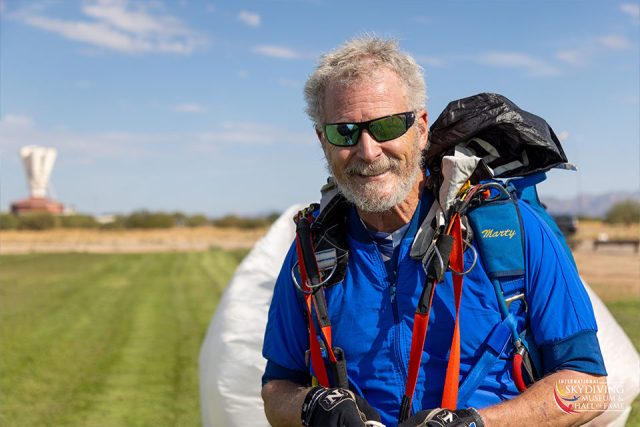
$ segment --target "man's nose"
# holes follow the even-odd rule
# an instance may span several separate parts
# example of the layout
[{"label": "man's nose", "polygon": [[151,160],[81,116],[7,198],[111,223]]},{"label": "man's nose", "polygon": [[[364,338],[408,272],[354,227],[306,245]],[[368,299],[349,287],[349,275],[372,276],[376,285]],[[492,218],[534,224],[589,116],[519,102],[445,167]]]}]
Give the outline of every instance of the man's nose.
[{"label": "man's nose", "polygon": [[357,155],[363,160],[370,162],[375,160],[382,153],[381,144],[376,141],[369,133],[368,130],[363,130],[360,136],[359,141],[357,145]]}]

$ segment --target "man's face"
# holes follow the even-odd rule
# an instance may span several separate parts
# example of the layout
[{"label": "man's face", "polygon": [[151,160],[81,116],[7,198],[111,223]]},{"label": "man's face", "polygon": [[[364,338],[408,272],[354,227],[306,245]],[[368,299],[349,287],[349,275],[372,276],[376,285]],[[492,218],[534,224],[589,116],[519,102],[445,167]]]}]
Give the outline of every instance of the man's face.
[{"label": "man's face", "polygon": [[[381,143],[377,142],[366,130],[361,133],[357,145],[350,147],[336,147],[327,142],[321,130],[317,132],[325,153],[330,171],[343,195],[360,209],[367,212],[382,212],[390,209],[404,201],[421,175],[420,160],[422,151],[426,145],[427,135],[427,116],[424,110],[417,112],[415,124],[401,137]],[[325,123],[362,122],[410,110],[406,99],[404,86],[395,73],[387,69],[383,69],[374,72],[367,77],[348,86],[330,83],[326,90],[324,107]]]}]

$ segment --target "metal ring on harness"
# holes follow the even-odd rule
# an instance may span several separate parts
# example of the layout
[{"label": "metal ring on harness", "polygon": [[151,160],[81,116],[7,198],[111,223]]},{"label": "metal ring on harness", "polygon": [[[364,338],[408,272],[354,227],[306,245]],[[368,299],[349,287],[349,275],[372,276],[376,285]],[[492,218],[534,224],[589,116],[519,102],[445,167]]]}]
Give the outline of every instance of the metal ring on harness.
[{"label": "metal ring on harness", "polygon": [[291,276],[294,283],[297,288],[302,292],[306,294],[312,293],[313,289],[320,287],[327,283],[331,278],[337,269],[338,263],[336,262],[332,267],[330,272],[326,278],[316,285],[307,285],[307,288],[312,289],[308,291],[303,289],[297,280],[296,276],[295,271],[298,266],[298,262],[297,260],[291,270]]},{"label": "metal ring on harness", "polygon": [[455,270],[449,266],[449,270],[454,274],[459,276],[463,276],[471,272],[475,266],[477,262],[478,258],[478,254],[477,251],[474,246],[470,244],[470,243],[463,239],[463,244],[467,246],[467,248],[471,249],[473,253],[474,256],[472,264],[467,270],[463,272],[459,272]]}]

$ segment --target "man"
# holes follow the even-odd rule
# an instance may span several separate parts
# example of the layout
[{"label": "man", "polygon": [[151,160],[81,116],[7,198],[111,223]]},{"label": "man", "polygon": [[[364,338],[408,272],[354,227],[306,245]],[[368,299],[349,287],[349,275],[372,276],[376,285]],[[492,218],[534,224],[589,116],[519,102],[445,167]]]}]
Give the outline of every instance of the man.
[{"label": "man", "polygon": [[[350,390],[310,387],[311,376],[304,356],[310,345],[305,304],[290,275],[297,262],[295,244],[288,254],[275,287],[262,351],[267,361],[262,393],[267,417],[274,426],[349,426],[396,425],[406,381],[413,316],[426,277],[419,262],[408,257],[411,243],[432,202],[425,192],[426,177],[421,162],[421,153],[428,148],[428,117],[425,108],[425,87],[420,68],[410,56],[398,50],[394,42],[372,37],[356,38],[323,57],[305,87],[308,115],[312,118],[331,173],[340,192],[352,205],[347,218],[349,261],[343,283],[325,289],[334,345],[344,350]],[[410,417],[401,426],[436,425],[466,426],[537,425],[579,425],[598,415],[598,411],[569,414],[559,411],[553,401],[557,381],[593,380],[606,375],[595,332],[596,326],[589,300],[576,273],[549,232],[534,214],[524,208],[522,215],[527,239],[527,300],[530,326],[541,349],[545,376],[520,395],[511,377],[509,360],[498,359],[473,395],[456,411],[439,410],[455,313],[450,272],[436,288],[430,324]],[[491,285],[479,261],[466,277],[461,306],[461,340],[460,375],[463,379],[480,356],[477,351],[500,318]],[[548,300],[553,299],[564,307],[564,313],[550,312]],[[465,269],[474,261],[466,251]]]}]

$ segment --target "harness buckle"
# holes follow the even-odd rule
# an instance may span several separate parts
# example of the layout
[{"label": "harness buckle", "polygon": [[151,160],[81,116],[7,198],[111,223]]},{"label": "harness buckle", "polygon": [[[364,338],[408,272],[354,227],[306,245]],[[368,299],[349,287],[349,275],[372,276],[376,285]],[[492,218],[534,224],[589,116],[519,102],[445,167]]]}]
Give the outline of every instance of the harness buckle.
[{"label": "harness buckle", "polygon": [[505,298],[505,302],[506,304],[507,310],[509,310],[511,305],[514,301],[521,300],[523,301],[524,307],[525,312],[528,311],[528,306],[526,301],[524,292],[517,294],[507,298]]}]

